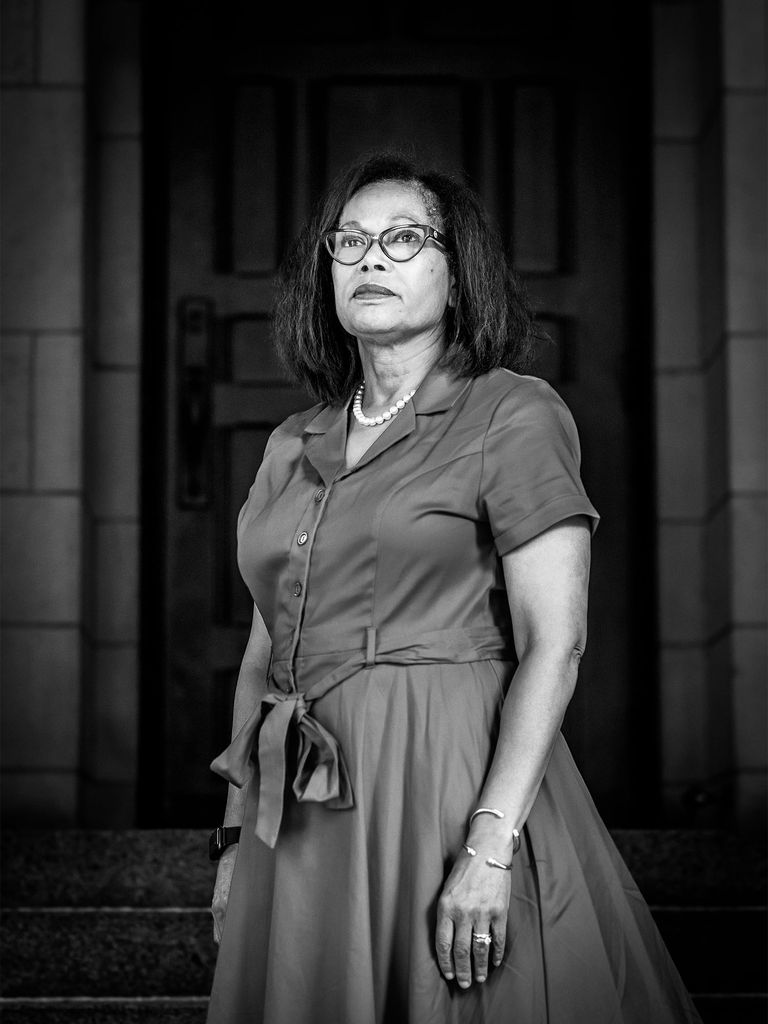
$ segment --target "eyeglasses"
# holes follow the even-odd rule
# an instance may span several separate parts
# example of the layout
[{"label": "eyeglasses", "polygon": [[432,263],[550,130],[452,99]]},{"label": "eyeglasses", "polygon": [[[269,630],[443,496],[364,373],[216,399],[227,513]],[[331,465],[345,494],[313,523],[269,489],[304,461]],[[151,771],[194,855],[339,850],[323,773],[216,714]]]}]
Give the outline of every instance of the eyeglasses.
[{"label": "eyeglasses", "polygon": [[339,229],[326,232],[323,237],[329,253],[334,260],[345,265],[354,265],[362,261],[375,241],[386,255],[395,262],[405,262],[416,256],[421,250],[429,238],[433,238],[443,249],[447,249],[447,237],[429,225],[408,224],[393,226],[375,236],[359,229]]}]

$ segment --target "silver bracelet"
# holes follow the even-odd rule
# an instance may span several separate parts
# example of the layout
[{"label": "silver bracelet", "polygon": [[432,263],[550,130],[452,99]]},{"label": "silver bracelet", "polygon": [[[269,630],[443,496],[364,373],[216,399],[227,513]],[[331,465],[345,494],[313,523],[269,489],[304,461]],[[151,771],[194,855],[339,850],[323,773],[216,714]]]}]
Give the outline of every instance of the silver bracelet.
[{"label": "silver bracelet", "polygon": [[471,826],[472,821],[477,815],[486,813],[494,816],[499,819],[503,819],[505,816],[503,812],[495,808],[485,807],[480,807],[472,813],[469,819],[468,826]]},{"label": "silver bracelet", "polygon": [[[496,808],[484,807],[480,807],[473,812],[470,817],[468,823],[468,828],[477,815],[485,813],[490,814],[499,819],[503,819],[505,817],[504,813]],[[512,833],[513,841],[513,856],[517,853],[520,847],[520,837],[518,829],[513,829]],[[501,862],[497,862],[491,866],[502,867],[508,869]]]},{"label": "silver bracelet", "polygon": [[[512,871],[512,864],[505,864],[493,857],[487,857],[485,863],[489,866],[498,868],[503,870]],[[462,844],[465,851],[472,857],[477,856],[477,850],[466,843]]]}]

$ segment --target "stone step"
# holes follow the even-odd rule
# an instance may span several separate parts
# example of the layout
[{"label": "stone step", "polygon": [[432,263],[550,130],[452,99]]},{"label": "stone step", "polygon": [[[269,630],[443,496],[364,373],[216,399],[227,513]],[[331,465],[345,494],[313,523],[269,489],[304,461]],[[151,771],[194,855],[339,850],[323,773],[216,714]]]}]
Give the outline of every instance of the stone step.
[{"label": "stone step", "polygon": [[[0,903],[3,907],[28,906],[66,906],[201,907],[209,904],[216,868],[207,859],[207,831],[198,829],[134,830],[4,830],[0,838],[1,875]],[[716,830],[624,830],[614,830],[611,834],[648,902],[657,905],[765,905],[768,901],[766,889],[766,847],[759,842]]]},{"label": "stone step", "polygon": [[3,965],[0,993],[3,997],[150,996],[206,996],[210,991],[216,954],[210,913],[205,909],[178,908],[126,909],[85,908],[72,910],[21,909],[4,911],[0,931],[0,955]]},{"label": "stone step", "polygon": [[0,842],[3,869],[0,881],[0,904],[5,908],[19,906],[72,907],[90,906],[111,907],[202,907],[210,902],[216,868],[208,859],[208,832],[194,829],[142,830],[31,830],[3,830]]},{"label": "stone step", "polygon": [[[63,1000],[0,1000],[0,1011],[4,1024],[205,1024],[207,1000],[133,999]],[[694,999],[704,1024],[764,1024],[768,1016],[768,998],[753,996],[702,996]]]},{"label": "stone step", "polygon": [[32,999],[0,1000],[0,1013],[4,1024],[205,1024],[208,999],[94,999],[76,999]]},{"label": "stone step", "polygon": [[[2,994],[0,1009],[5,1024],[54,1024],[203,1023],[216,956],[208,907],[216,868],[207,859],[207,830],[117,830],[5,831],[2,835]],[[661,931],[706,1024],[764,1024],[768,1017],[766,969],[766,851],[761,845],[718,831],[616,830],[613,837],[652,909]]]},{"label": "stone step", "polygon": [[[211,918],[207,909],[130,909],[69,910],[21,909],[4,911],[1,930],[3,974],[0,992],[4,997],[149,996],[204,996],[209,993],[217,951],[212,939]],[[686,985],[693,994],[763,994],[768,992],[766,942],[768,919],[765,908],[654,908],[655,919]]]}]

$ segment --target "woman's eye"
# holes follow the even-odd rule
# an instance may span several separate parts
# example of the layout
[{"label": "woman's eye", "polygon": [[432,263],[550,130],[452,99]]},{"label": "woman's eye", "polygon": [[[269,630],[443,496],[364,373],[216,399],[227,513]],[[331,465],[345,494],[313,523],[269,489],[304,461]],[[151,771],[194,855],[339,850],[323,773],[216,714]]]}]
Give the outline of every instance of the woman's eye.
[{"label": "woman's eye", "polygon": [[342,236],[341,245],[345,247],[352,247],[361,245],[363,242],[359,236],[351,235]]},{"label": "woman's eye", "polygon": [[411,243],[417,241],[418,235],[412,229],[403,229],[395,233],[393,240],[394,242],[405,243]]}]

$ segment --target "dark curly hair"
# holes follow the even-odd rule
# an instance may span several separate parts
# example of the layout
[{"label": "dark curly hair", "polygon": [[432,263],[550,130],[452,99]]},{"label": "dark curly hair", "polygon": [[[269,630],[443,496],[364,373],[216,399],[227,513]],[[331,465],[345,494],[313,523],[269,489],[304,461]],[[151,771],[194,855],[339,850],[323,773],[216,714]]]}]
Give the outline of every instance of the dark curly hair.
[{"label": "dark curly hair", "polygon": [[344,403],[363,375],[355,338],[344,330],[336,317],[330,258],[321,240],[324,232],[338,226],[341,213],[348,201],[365,186],[384,181],[402,182],[418,187],[428,212],[450,241],[449,265],[457,285],[456,307],[447,310],[446,349],[440,363],[462,377],[475,377],[499,366],[523,372],[534,359],[534,336],[531,312],[521,284],[513,273],[499,237],[490,226],[478,196],[465,182],[439,171],[421,168],[400,153],[383,152],[369,156],[340,173],[323,196],[280,270],[274,320],[274,330],[279,354],[288,371],[319,400],[332,404]]}]

